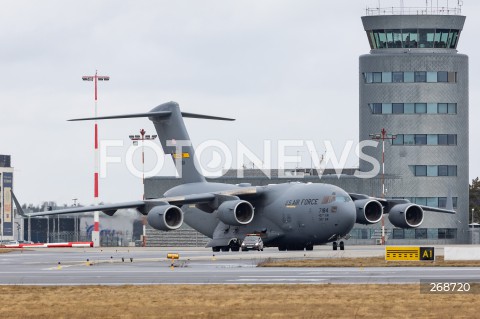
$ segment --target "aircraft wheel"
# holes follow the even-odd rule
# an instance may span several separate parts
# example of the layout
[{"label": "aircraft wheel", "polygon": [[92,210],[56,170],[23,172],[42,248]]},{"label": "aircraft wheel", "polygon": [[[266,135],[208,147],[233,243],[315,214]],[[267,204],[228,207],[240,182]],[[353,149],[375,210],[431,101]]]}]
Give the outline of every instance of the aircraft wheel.
[{"label": "aircraft wheel", "polygon": [[333,250],[337,250],[337,246],[338,248],[337,242],[333,242],[332,244],[333,246]]},{"label": "aircraft wheel", "polygon": [[236,252],[240,250],[240,247],[236,246],[235,247],[231,247],[231,250]]},{"label": "aircraft wheel", "polygon": [[344,250],[344,243],[342,240],[340,243],[340,250]]},{"label": "aircraft wheel", "polygon": [[221,251],[226,252],[228,252],[230,248],[229,246],[222,246],[221,249]]}]

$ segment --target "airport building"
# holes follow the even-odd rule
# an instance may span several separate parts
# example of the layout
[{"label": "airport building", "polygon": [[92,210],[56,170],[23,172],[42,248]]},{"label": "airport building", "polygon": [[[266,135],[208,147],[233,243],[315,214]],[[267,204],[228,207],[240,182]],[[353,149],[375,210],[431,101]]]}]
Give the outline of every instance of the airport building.
[{"label": "airport building", "polygon": [[11,155],[0,155],[0,223],[0,236],[1,236],[0,240],[3,241],[14,240],[14,216],[13,203],[11,193],[13,186],[13,167],[11,167]]},{"label": "airport building", "polygon": [[[371,51],[359,58],[359,141],[379,139],[382,129],[386,130],[384,161],[385,173],[369,179],[360,179],[353,176],[355,169],[344,169],[339,178],[333,170],[321,172],[321,179],[316,170],[294,170],[281,177],[277,176],[273,170],[270,179],[261,170],[247,170],[240,174],[234,169],[213,181],[227,183],[248,183],[255,185],[290,182],[319,182],[337,185],[349,192],[389,198],[405,198],[414,203],[436,207],[448,207],[450,200],[457,213],[454,215],[426,212],[423,224],[418,229],[400,229],[393,227],[385,217],[387,243],[392,244],[453,244],[470,242],[468,224],[469,164],[468,59],[466,55],[458,53],[457,48],[465,20],[460,14],[460,8],[447,8],[443,7],[420,10],[406,8],[368,9],[362,20]],[[150,245],[167,245],[180,242],[186,245],[204,245],[205,239],[187,226],[177,231],[165,233],[147,229],[147,240]],[[368,226],[356,226],[351,233],[347,244],[379,244],[381,237],[381,224]],[[153,177],[145,181],[145,194],[147,198],[160,197],[168,189],[181,183],[176,177]],[[382,154],[381,142],[377,148],[363,148],[366,154],[381,161]],[[366,173],[372,169],[370,162],[360,161],[359,170]]]}]

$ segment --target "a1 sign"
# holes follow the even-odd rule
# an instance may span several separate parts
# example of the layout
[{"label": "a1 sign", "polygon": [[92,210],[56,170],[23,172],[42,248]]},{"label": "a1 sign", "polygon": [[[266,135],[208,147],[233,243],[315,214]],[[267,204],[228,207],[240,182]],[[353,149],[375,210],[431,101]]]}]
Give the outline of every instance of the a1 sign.
[{"label": "a1 sign", "polygon": [[420,260],[435,260],[434,247],[420,247]]}]

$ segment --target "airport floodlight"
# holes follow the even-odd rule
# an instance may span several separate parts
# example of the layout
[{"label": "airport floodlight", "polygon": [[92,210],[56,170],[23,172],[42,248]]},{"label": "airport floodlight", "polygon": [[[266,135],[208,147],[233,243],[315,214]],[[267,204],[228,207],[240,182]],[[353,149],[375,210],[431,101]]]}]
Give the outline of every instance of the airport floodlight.
[{"label": "airport floodlight", "polygon": [[[152,140],[156,139],[157,135],[145,135],[146,131],[143,129],[140,130],[140,135],[129,135],[129,138],[133,141],[133,145],[137,146],[139,141],[141,141],[142,153],[142,173],[143,195],[143,199],[145,199],[145,173],[144,175],[145,170],[145,166],[144,145],[144,141],[147,140]],[[146,219],[144,216],[143,221],[143,227],[142,246],[145,247],[146,245]]]},{"label": "airport floodlight", "polygon": [[157,135],[148,135],[144,134],[147,132],[143,129],[140,130],[140,135],[129,135],[129,137],[132,141],[134,146],[135,145],[138,145],[138,141],[141,141],[142,151],[142,169],[143,177],[142,175],[143,185],[144,183],[144,141],[148,140],[152,140],[156,139]]},{"label": "airport floodlight", "polygon": [[[385,199],[385,144],[385,140],[392,140],[396,139],[396,135],[388,135],[386,129],[382,127],[381,133],[373,133],[368,135],[374,140],[382,140],[382,192],[381,197]],[[384,217],[382,213],[382,235],[381,239],[382,245],[385,245],[385,232]]]}]

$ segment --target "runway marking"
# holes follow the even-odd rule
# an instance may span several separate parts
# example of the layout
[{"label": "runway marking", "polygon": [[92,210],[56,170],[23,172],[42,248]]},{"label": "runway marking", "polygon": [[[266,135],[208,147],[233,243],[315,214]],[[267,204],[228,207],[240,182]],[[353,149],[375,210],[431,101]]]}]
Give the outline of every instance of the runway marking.
[{"label": "runway marking", "polygon": [[285,281],[292,282],[323,282],[327,280],[328,279],[295,279],[291,278],[265,279],[259,278],[257,279],[237,279],[227,280],[227,282],[266,282],[270,283],[275,281],[278,282],[287,282]]}]

